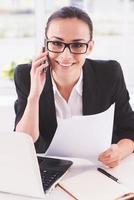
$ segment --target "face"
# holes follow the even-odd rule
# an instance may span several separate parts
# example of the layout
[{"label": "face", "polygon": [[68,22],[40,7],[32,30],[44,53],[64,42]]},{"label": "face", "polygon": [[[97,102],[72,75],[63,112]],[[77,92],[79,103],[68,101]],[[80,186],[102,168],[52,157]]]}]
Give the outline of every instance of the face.
[{"label": "face", "polygon": [[76,42],[83,43],[88,43],[88,48],[86,53],[84,54],[74,54],[70,52],[69,48],[66,47],[63,53],[57,53],[49,52],[49,55],[52,68],[56,73],[63,73],[80,71],[85,61],[86,56],[91,52],[93,45],[93,41],[88,42],[90,39],[90,33],[88,25],[83,21],[76,18],[71,18],[73,19],[68,18],[66,19],[60,19],[52,20],[50,23],[47,34],[48,40],[53,41],[58,41],[68,43],[72,43]]}]

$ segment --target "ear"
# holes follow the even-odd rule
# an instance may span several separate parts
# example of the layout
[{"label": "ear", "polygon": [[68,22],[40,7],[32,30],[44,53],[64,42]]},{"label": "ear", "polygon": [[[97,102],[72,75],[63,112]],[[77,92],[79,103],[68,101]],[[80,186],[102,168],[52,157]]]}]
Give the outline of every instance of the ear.
[{"label": "ear", "polygon": [[86,54],[87,55],[88,55],[92,52],[94,45],[94,41],[92,39],[89,43],[88,48]]}]

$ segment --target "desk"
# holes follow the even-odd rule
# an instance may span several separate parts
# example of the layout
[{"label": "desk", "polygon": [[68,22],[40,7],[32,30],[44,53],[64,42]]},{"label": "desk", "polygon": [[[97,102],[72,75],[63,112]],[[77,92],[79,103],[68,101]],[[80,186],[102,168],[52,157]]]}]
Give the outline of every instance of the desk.
[{"label": "desk", "polygon": [[[72,197],[62,189],[58,186],[52,190],[51,193],[50,193],[43,199],[48,200],[74,200],[74,198]],[[65,178],[69,177],[78,173],[84,170],[83,167],[88,166],[89,166],[89,162],[87,160],[79,159],[73,159],[74,163],[72,167],[70,168],[68,172],[64,177]],[[5,200],[40,200],[36,198],[33,198],[35,199],[20,196],[8,194],[0,193],[0,199]],[[77,165],[78,167],[76,170]],[[80,169],[79,167],[80,165]]]},{"label": "desk", "polygon": [[[79,184],[81,184],[81,186],[85,188],[84,184],[87,183],[88,186],[86,191],[81,189],[81,191],[85,191],[86,192],[82,195],[81,196],[80,200],[91,199],[95,200],[99,200],[101,199],[106,200],[115,200],[113,199],[131,191],[132,192],[134,192],[134,186],[133,182],[134,172],[134,154],[131,154],[130,156],[121,161],[120,165],[112,169],[110,169],[110,173],[117,176],[122,183],[123,184],[119,184],[115,182],[109,178],[105,177],[105,174],[104,177],[101,173],[97,175],[95,180],[91,178],[96,176],[94,176],[90,176],[91,175],[89,172],[89,176],[86,177],[85,178],[82,182],[82,184],[80,179],[77,179],[76,186],[78,183],[78,189],[79,187],[80,189]],[[92,170],[95,166],[90,161],[86,160],[75,159],[74,165],[72,166],[70,171],[69,172],[64,178],[65,179],[69,177],[74,177],[78,175],[83,173],[83,174]],[[100,179],[99,176],[100,175],[101,175],[105,178],[104,179]],[[95,189],[94,194],[91,188],[92,188],[96,188]],[[99,197],[100,198],[98,199],[98,194],[103,196],[99,196]],[[64,197],[59,196],[59,200],[61,197],[61,199]],[[57,186],[56,190],[60,189]],[[62,189],[61,191],[62,195],[63,195]],[[63,199],[67,199],[69,198],[67,197]],[[95,187],[94,186],[92,187],[92,185],[95,185]],[[95,192],[96,193],[98,193],[96,196]],[[72,198],[70,197],[69,197],[70,200]],[[88,177],[88,181],[86,181],[87,179]],[[102,191],[104,192],[102,195]],[[90,197],[92,196],[92,198],[88,198]],[[98,183],[99,181],[100,183],[100,184]],[[91,192],[89,191],[90,189],[91,191]],[[87,195],[86,193],[87,190]],[[103,194],[106,193],[108,194]]]},{"label": "desk", "polygon": [[[69,177],[74,176],[81,173],[82,172],[86,172],[86,171],[91,169],[89,168],[93,166],[91,162],[86,160],[80,159],[74,159],[74,163],[73,165],[68,172],[64,177],[64,179],[68,178]],[[133,183],[134,171],[132,166],[134,166],[134,154],[131,154],[130,156],[123,160],[117,168],[111,170],[111,172],[114,171],[116,171],[116,174],[120,173],[120,175],[123,175],[124,171],[124,166],[127,166],[128,170],[126,171],[128,171],[127,175],[129,174],[131,174],[132,179],[132,181]],[[63,190],[58,186],[57,186],[52,192],[43,199],[47,200],[74,200],[74,198],[72,197]],[[38,200],[40,199],[34,198],[29,198],[18,196],[1,193],[0,194],[0,199],[5,200]],[[94,200],[98,200],[100,199],[96,199]],[[130,173],[130,169],[131,171],[131,173]],[[95,181],[97,181],[96,179]],[[134,186],[132,187],[134,188]],[[134,191],[134,189],[132,190]]]},{"label": "desk", "polygon": [[[90,164],[90,162],[86,160],[80,159],[73,159],[74,163],[72,167],[70,168],[68,172],[64,177],[65,178],[67,178],[74,175],[78,174],[83,171],[87,170]],[[58,186],[56,188],[52,190],[50,194],[47,195],[45,199],[48,200],[74,200],[74,198],[72,197]],[[5,200],[30,200],[33,198],[28,198],[15,195],[0,193],[0,199]],[[35,200],[40,200],[38,199],[32,199]]]},{"label": "desk", "polygon": [[[43,199],[45,200],[74,200],[74,198],[73,198],[68,194],[65,192],[59,187],[55,188],[51,193],[52,194],[50,194]],[[42,199],[35,198],[31,198],[23,197],[15,195],[0,193],[0,199],[3,200],[40,200]]]}]

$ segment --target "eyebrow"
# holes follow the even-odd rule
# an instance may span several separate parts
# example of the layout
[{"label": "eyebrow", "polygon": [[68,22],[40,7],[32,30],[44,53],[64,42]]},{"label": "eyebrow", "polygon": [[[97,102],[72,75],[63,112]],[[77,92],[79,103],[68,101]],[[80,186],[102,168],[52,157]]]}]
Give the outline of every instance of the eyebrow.
[{"label": "eyebrow", "polygon": [[[84,39],[76,39],[72,40],[72,42],[76,42],[85,41]],[[64,41],[64,39],[56,36],[51,37],[59,40]]]}]

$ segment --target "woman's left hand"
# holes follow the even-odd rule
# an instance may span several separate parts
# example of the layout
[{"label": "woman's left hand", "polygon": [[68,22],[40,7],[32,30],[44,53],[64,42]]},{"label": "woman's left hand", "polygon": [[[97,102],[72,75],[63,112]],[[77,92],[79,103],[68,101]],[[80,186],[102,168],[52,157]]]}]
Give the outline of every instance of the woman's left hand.
[{"label": "woman's left hand", "polygon": [[111,147],[99,155],[99,159],[98,157],[99,161],[100,161],[105,165],[111,168],[112,168],[118,165],[120,162],[122,156],[120,155],[122,155],[120,150],[120,146],[119,148],[118,144],[112,144]]},{"label": "woman's left hand", "polygon": [[124,139],[126,138],[122,139],[116,144],[112,144],[111,147],[99,155],[99,156],[98,160],[102,162],[105,165],[112,168],[118,165],[122,159],[129,155],[133,152],[134,152],[134,141],[130,139]]}]

